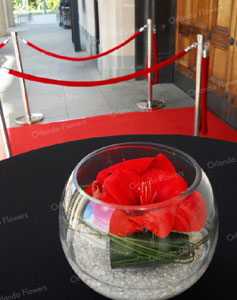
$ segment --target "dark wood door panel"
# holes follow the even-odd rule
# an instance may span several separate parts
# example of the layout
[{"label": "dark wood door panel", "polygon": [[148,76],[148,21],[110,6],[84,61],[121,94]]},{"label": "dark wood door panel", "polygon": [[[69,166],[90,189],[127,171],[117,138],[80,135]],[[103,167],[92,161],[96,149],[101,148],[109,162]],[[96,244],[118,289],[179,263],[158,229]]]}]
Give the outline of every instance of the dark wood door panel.
[{"label": "dark wood door panel", "polygon": [[210,61],[209,84],[216,93],[221,97],[226,97],[228,91],[226,89],[226,82],[228,79],[228,74],[227,69],[230,52],[230,46],[229,42],[231,33],[231,24],[232,16],[233,0],[213,0],[215,11],[214,15],[212,19],[212,24],[210,48]]},{"label": "dark wood door panel", "polygon": [[189,25],[180,23],[179,28],[179,33],[186,36],[186,37],[190,37],[189,36],[192,32],[192,27]]},{"label": "dark wood door panel", "polygon": [[211,12],[210,5],[210,0],[193,0],[192,3],[192,7],[194,20],[194,24],[193,25],[195,29],[195,33],[201,33],[207,36],[208,31],[209,27],[209,20],[210,22],[209,16],[210,10]]},{"label": "dark wood door panel", "polygon": [[229,93],[227,118],[228,122],[236,129],[237,129],[237,0],[234,3],[232,18],[232,24],[231,37],[233,37],[233,44],[230,48],[230,54],[229,61],[228,74],[229,74],[227,82],[227,88]]},{"label": "dark wood door panel", "polygon": [[[206,42],[207,40],[210,44],[209,86],[210,91],[217,95],[218,100],[217,102],[214,96],[211,104],[211,108],[215,113],[215,102],[216,104],[216,113],[226,120],[232,123],[236,116],[237,94],[237,0],[177,0],[177,16],[176,39],[176,53],[195,41],[197,34],[203,34]],[[176,63],[176,70],[183,74],[190,79],[196,80],[196,50],[192,50],[190,53]],[[219,112],[223,107],[223,113]],[[219,105],[223,100],[223,104]]]},{"label": "dark wood door panel", "polygon": [[[190,0],[178,0],[177,3],[176,29],[176,53],[179,52],[192,44],[193,25],[194,19],[193,21],[192,8],[192,1]],[[180,71],[183,74],[191,78],[192,74],[191,62],[192,60],[192,53],[190,52],[182,58],[176,63],[176,70]]]},{"label": "dark wood door panel", "polygon": [[215,44],[211,44],[210,52],[210,56],[209,77],[209,85],[220,97],[224,97],[224,95],[226,84],[227,72],[228,54],[229,56],[228,50],[225,50],[221,47]]},{"label": "dark wood door panel", "polygon": [[[209,25],[209,15],[211,0],[194,0],[190,1],[184,0],[177,0],[177,26],[178,28],[176,34],[176,52],[180,51],[193,43],[197,40],[197,34],[204,34],[206,42],[208,39]],[[196,74],[196,49],[192,50],[192,51],[176,64],[176,69],[190,78],[195,80]]]}]

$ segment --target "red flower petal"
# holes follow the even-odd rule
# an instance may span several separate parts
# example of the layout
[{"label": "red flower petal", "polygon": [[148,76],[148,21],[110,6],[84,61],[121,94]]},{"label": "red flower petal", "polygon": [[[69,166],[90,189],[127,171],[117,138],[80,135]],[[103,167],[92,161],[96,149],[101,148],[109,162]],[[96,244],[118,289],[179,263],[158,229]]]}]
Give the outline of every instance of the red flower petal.
[{"label": "red flower petal", "polygon": [[109,193],[102,184],[96,181],[94,181],[90,186],[89,185],[85,191],[88,194],[99,200],[106,202],[106,203],[119,204]]},{"label": "red flower petal", "polygon": [[173,165],[164,154],[160,153],[161,154],[158,154],[156,158],[153,159],[149,167],[150,168],[158,168],[166,171],[175,172],[176,174],[176,171]]},{"label": "red flower petal", "polygon": [[[162,201],[169,199],[171,199],[181,194],[186,190],[188,189],[188,185],[184,179],[176,173],[176,174],[171,175],[171,178],[168,180],[164,179],[166,180],[166,183],[160,191],[158,199],[159,202]],[[164,178],[166,178],[165,176]]]},{"label": "red flower petal", "polygon": [[102,197],[103,193],[103,186],[101,185],[102,184],[96,181],[93,181],[91,185],[90,185],[86,188],[85,192],[90,195],[97,199],[100,199]]},{"label": "red flower petal", "polygon": [[116,210],[113,214],[110,221],[110,233],[123,237],[126,236],[135,232],[139,232],[143,231],[144,227],[139,225],[131,220],[129,218],[124,212],[120,210]]},{"label": "red flower petal", "polygon": [[[139,201],[136,195],[136,190],[137,182],[138,182],[140,178],[135,173],[125,170],[120,169],[115,171],[112,174],[106,178],[104,182],[104,186],[105,188],[109,193],[116,201],[117,202],[122,205],[135,205],[139,204]],[[132,187],[134,186],[135,188]]]},{"label": "red flower petal", "polygon": [[165,238],[171,231],[175,220],[175,208],[166,207],[161,209],[160,209],[147,213],[142,216],[134,217],[130,217],[130,220],[132,220],[138,224],[138,225],[143,226],[152,232],[156,235],[161,238]]},{"label": "red flower petal", "polygon": [[102,184],[96,181],[95,180],[92,184],[91,191],[92,189],[92,194],[94,198],[99,199],[102,197],[103,189],[103,188]]},{"label": "red flower petal", "polygon": [[199,192],[195,191],[188,197],[179,205],[177,206],[176,213],[176,217],[173,229],[178,231],[185,232],[199,231],[204,227],[206,220],[207,216],[205,199],[203,197]]},{"label": "red flower petal", "polygon": [[[149,192],[149,195],[144,194],[142,187],[141,189],[141,204],[150,203],[154,203],[159,202],[159,195],[164,186],[168,183],[163,180],[162,180],[165,175],[167,176],[171,173],[157,168],[150,168],[142,175],[140,183],[141,187],[143,186],[141,185],[146,185]],[[142,200],[144,198],[150,198],[150,200]]]},{"label": "red flower petal", "polygon": [[85,192],[90,195],[93,196],[92,189],[92,184],[90,185],[86,188]]},{"label": "red flower petal", "polygon": [[149,166],[153,159],[154,158],[143,158],[139,159],[135,159],[122,162],[114,165],[110,167],[105,169],[98,173],[97,177],[97,181],[103,183],[106,177],[112,174],[114,171],[119,170],[121,169],[126,170],[133,172],[138,175],[142,174]]},{"label": "red flower petal", "polygon": [[154,158],[142,158],[125,161],[118,163],[110,167],[105,169],[98,173],[97,177],[97,181],[103,183],[106,177],[110,175],[115,171],[121,169],[131,171],[137,174],[137,175],[141,175],[149,168],[158,168],[167,171],[176,172],[175,168],[174,167],[170,161],[168,160],[164,154],[160,153]]},{"label": "red flower petal", "polygon": [[105,202],[108,203],[115,204],[119,204],[112,196],[112,195],[107,191],[103,193],[101,198],[100,199],[100,200]]},{"label": "red flower petal", "polygon": [[150,188],[151,193],[150,197],[152,197],[152,202],[149,203],[161,202],[175,197],[179,195],[185,191],[188,187],[188,186],[185,180],[180,176],[176,173],[175,173],[168,171],[161,170],[157,168],[152,168],[150,169],[149,169],[142,175],[141,182],[146,182],[146,184],[150,186],[149,190]]}]

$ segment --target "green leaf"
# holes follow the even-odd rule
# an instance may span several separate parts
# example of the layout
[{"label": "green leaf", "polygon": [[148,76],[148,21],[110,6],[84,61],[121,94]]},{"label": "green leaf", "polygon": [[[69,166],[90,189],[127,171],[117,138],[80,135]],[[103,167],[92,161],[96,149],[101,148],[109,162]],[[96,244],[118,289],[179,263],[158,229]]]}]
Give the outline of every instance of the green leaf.
[{"label": "green leaf", "polygon": [[112,269],[119,268],[130,268],[147,267],[155,264],[168,263],[187,263],[192,262],[195,254],[190,245],[189,236],[186,234],[176,232],[172,232],[165,238],[160,238],[149,231],[148,232],[136,233],[123,238],[114,236],[110,237],[110,260]]}]

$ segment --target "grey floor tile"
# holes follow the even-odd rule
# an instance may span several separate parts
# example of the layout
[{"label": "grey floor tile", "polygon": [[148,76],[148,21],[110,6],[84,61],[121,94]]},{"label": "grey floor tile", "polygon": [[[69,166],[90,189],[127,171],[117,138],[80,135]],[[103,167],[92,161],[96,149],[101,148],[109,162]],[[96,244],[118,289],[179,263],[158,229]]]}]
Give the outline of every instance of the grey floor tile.
[{"label": "grey floor tile", "polygon": [[69,106],[73,105],[73,101],[86,101],[89,99],[96,99],[101,98],[101,94],[98,88],[64,88],[64,93],[66,102],[68,106]]}]

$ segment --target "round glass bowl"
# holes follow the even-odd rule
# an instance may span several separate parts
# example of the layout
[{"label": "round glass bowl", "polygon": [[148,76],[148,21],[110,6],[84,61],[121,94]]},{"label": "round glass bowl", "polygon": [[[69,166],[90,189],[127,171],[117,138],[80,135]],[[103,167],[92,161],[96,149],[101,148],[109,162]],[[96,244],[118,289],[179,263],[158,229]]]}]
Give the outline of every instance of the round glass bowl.
[{"label": "round glass bowl", "polygon": [[[72,173],[66,185],[60,205],[59,220],[61,243],[67,259],[74,271],[89,287],[108,298],[125,300],[166,299],[173,297],[189,288],[200,278],[207,268],[214,254],[218,233],[218,222],[217,211],[210,182],[204,172],[193,158],[179,150],[163,145],[142,143],[128,143],[113,145],[100,149],[88,155],[80,161]],[[108,181],[111,185],[113,170],[105,171],[98,189],[97,174],[103,170],[119,163],[142,158],[147,158],[140,163],[136,163],[136,171],[139,177],[144,178],[143,174],[154,174],[144,182],[140,181],[128,182],[124,176],[120,177],[120,181],[111,187],[104,184]],[[99,191],[99,194],[109,190],[110,195],[123,202],[109,203],[98,200],[92,196]],[[125,204],[128,198],[132,200],[135,194],[140,203]],[[186,189],[176,196],[181,184],[187,185]],[[133,161],[126,169],[133,168]],[[92,189],[91,182],[95,182]]]}]

